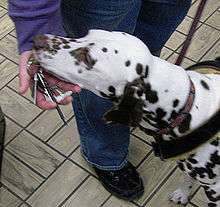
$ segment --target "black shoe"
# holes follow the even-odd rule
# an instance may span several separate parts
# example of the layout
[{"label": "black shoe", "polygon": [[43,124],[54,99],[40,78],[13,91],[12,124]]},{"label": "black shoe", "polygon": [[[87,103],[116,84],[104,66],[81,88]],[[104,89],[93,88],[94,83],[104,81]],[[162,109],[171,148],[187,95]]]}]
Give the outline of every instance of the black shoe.
[{"label": "black shoe", "polygon": [[118,197],[126,200],[130,200],[130,201],[140,197],[144,192],[143,182],[135,168],[132,164],[128,162],[122,169],[114,171],[109,171],[101,170],[95,167],[94,168],[94,169],[100,180],[103,185],[109,192]]}]

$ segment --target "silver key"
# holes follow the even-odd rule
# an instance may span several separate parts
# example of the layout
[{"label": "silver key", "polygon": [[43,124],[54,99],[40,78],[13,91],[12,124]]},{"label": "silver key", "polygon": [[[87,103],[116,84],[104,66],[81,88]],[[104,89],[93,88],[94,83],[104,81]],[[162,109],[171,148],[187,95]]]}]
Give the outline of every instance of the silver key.
[{"label": "silver key", "polygon": [[38,75],[36,72],[34,75],[34,80],[33,93],[34,104],[36,105],[37,101],[37,89],[38,79]]}]

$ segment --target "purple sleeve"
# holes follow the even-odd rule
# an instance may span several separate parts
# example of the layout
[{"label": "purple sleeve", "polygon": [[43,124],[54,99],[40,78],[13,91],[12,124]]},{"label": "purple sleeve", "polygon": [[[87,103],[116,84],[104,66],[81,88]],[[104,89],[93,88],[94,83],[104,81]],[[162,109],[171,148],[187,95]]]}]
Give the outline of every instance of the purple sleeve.
[{"label": "purple sleeve", "polygon": [[32,49],[32,38],[37,34],[43,34],[47,33],[64,36],[65,34],[62,24],[60,12],[60,0],[9,0],[9,15],[12,19],[14,21],[17,35],[19,53]]}]

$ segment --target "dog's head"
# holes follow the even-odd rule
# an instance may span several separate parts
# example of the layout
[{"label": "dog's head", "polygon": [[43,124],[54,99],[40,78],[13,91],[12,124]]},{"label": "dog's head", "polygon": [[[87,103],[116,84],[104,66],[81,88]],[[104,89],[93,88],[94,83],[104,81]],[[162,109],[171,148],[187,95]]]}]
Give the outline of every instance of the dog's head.
[{"label": "dog's head", "polygon": [[147,77],[148,71],[152,64],[152,56],[143,42],[137,38],[128,34],[119,32],[111,32],[100,30],[90,30],[87,36],[78,39],[66,38],[50,35],[43,35],[37,36],[34,40],[33,52],[37,60],[45,70],[65,80],[78,85],[91,91],[102,97],[110,99],[116,103],[115,107],[107,113],[104,118],[108,121],[113,121],[133,125],[138,122],[141,113],[140,109],[143,104],[141,98],[137,95],[138,88],[141,85],[136,81]]}]

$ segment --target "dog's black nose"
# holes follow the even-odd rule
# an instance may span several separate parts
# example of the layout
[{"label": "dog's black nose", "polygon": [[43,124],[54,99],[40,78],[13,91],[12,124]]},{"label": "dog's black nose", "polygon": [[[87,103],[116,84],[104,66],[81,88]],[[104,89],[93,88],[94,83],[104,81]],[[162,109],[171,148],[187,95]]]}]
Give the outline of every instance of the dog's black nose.
[{"label": "dog's black nose", "polygon": [[48,46],[48,40],[49,38],[45,35],[36,35],[33,39],[33,43],[34,49],[40,49],[47,48]]}]

